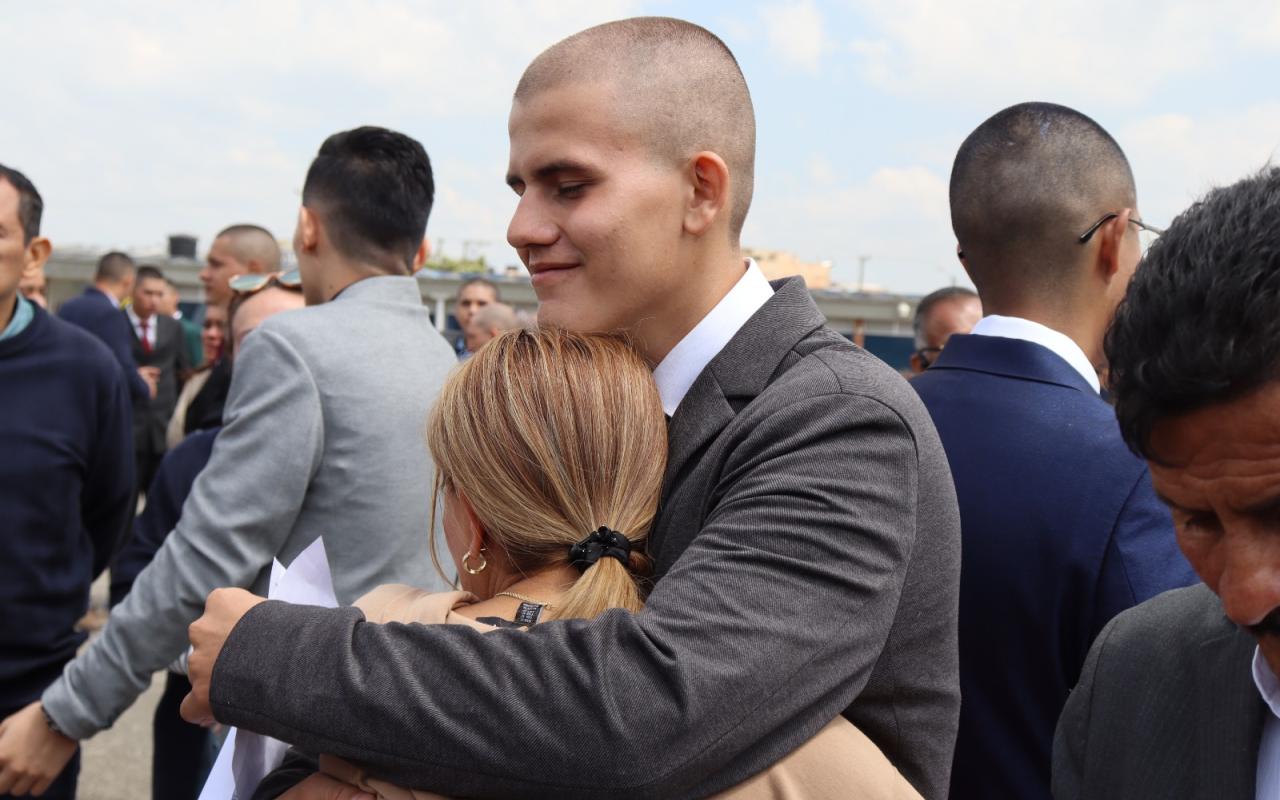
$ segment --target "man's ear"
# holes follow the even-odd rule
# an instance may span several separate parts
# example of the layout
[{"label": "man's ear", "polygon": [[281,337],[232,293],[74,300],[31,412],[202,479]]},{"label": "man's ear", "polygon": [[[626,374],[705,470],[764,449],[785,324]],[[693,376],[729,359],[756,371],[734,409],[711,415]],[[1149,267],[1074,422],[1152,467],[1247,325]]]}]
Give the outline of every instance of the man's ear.
[{"label": "man's ear", "polygon": [[305,206],[301,206],[299,210],[297,244],[306,252],[313,253],[318,246],[320,237],[320,222],[315,212]]},{"label": "man's ear", "polygon": [[416,272],[424,267],[430,257],[431,251],[430,239],[424,237],[414,257],[411,267],[411,272]]},{"label": "man's ear", "polygon": [[52,247],[50,240],[44,237],[38,236],[31,240],[26,249],[23,277],[33,277],[41,271],[51,255]]},{"label": "man's ear", "polygon": [[699,237],[706,233],[728,208],[731,180],[728,168],[723,159],[714,152],[704,151],[695,155],[689,162],[687,175],[690,191],[684,218],[684,231]]},{"label": "man's ear", "polygon": [[1097,242],[1096,266],[1103,281],[1109,284],[1120,269],[1122,264],[1123,245],[1133,211],[1126,207],[1114,218],[1103,224],[1097,231],[1094,237]]}]

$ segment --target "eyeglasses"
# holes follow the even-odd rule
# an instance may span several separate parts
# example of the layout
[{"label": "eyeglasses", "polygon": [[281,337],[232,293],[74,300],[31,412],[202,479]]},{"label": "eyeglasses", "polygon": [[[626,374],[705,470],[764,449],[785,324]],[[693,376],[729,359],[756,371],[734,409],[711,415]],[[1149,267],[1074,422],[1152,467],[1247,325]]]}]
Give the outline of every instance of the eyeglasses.
[{"label": "eyeglasses", "polygon": [[[1120,216],[1120,212],[1111,212],[1104,215],[1079,236],[1078,241],[1082,244],[1087,243],[1097,230],[1107,222]],[[1138,227],[1140,231],[1150,234],[1152,239],[1164,234],[1164,230],[1150,225],[1138,219],[1131,217],[1128,221]],[[1149,242],[1143,242],[1144,249]]]},{"label": "eyeglasses", "polygon": [[229,282],[229,286],[234,293],[245,296],[252,295],[272,285],[288,290],[300,291],[302,284],[299,270],[295,268],[291,271],[262,274],[244,274],[233,276]]},{"label": "eyeglasses", "polygon": [[928,369],[936,359],[942,353],[942,348],[933,346],[919,348],[915,354],[920,361],[922,369]]}]

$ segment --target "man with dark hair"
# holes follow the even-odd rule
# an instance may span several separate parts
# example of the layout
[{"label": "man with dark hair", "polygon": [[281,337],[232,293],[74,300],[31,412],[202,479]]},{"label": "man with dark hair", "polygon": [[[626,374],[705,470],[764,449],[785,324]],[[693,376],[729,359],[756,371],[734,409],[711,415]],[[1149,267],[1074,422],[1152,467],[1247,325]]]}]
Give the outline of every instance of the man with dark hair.
[{"label": "man with dark hair", "polygon": [[1249,800],[1280,797],[1280,476],[1280,168],[1270,167],[1231,186],[1214,190],[1178,217],[1148,252],[1105,338],[1116,412],[1125,441],[1147,459],[1156,491],[1172,511],[1178,546],[1205,583],[1165,594],[1115,617],[1098,637],[1059,722],[1053,751],[1053,787],[1056,800],[1114,797],[1128,799]]},{"label": "man with dark hair", "polygon": [[114,251],[104,254],[98,261],[92,284],[81,295],[66,301],[57,312],[59,317],[90,332],[104,343],[112,353],[124,372],[124,376],[135,404],[144,403],[155,397],[159,373],[153,368],[139,366],[133,355],[134,338],[127,320],[120,312],[120,302],[132,295],[136,277],[135,265],[132,259],[124,253]]},{"label": "man with dark hair", "polygon": [[930,366],[941,352],[947,341],[952,335],[969,333],[982,317],[982,306],[978,294],[966,288],[953,286],[936,290],[923,298],[917,306],[913,321],[913,327],[916,350],[911,354],[910,365],[912,372],[918,375]]},{"label": "man with dark hair", "polygon": [[[37,699],[86,638],[74,628],[87,609],[90,583],[106,566],[127,531],[134,500],[129,396],[120,370],[105,346],[90,334],[51,315],[16,291],[21,277],[38,271],[51,252],[50,242],[39,234],[42,197],[23,174],[0,164],[0,554],[0,719],[0,798],[32,792],[61,800],[74,798],[78,763],[67,764],[75,749],[47,728]],[[37,727],[57,767],[34,776],[26,771],[25,727]]]},{"label": "man with dark hair", "polygon": [[134,403],[134,432],[138,487],[143,492],[148,487],[166,447],[166,430],[176,402],[181,380],[191,369],[181,325],[169,315],[159,313],[166,291],[165,277],[157,267],[145,265],[137,268],[131,304],[123,311],[131,327],[133,359],[142,367],[154,370],[156,385],[155,397]]},{"label": "man with dark hair", "polygon": [[[842,714],[859,727],[926,798],[944,797],[958,711],[955,629],[960,524],[944,453],[921,402],[896,372],[827,327],[799,277],[771,284],[738,247],[751,196],[755,121],[747,84],[730,50],[711,32],[682,20],[640,17],[591,28],[554,45],[532,61],[520,82],[511,110],[508,182],[519,199],[506,235],[529,270],[540,302],[538,322],[589,331],[626,331],[650,364],[671,429],[666,485],[647,546],[656,568],[644,611],[541,623],[527,634],[474,636],[460,626],[370,626],[356,609],[322,610],[265,602],[234,589],[214,592],[193,631],[192,694],[183,708],[188,719],[207,720],[212,697],[218,718],[359,763],[381,778],[458,797],[705,797],[764,770]],[[306,789],[321,789],[325,776],[312,776]]]},{"label": "man with dark hair", "polygon": [[[252,224],[236,224],[223,229],[214,239],[199,277],[204,286],[206,304],[226,307],[232,296],[229,282],[235,276],[245,274],[268,274],[280,271],[281,265],[280,247],[273,235],[265,228]],[[220,359],[212,367],[208,379],[187,408],[184,429],[188,432],[221,425],[231,380],[229,366]]]},{"label": "man with dark hair", "polygon": [[1163,591],[1190,583],[1195,577],[1172,543],[1170,517],[1152,492],[1148,471],[1123,443],[1097,377],[1104,332],[1141,256],[1136,191],[1127,159],[1115,141],[1093,120],[1071,108],[1045,103],[1024,103],[1001,111],[980,125],[959,147],[950,184],[952,225],[986,315],[968,335],[955,334],[929,370],[912,381],[937,425],[954,477],[963,528],[959,642],[962,704],[951,788],[953,798],[1049,798],[1053,727],[1094,638],[1113,615]]},{"label": "man with dark hair", "polygon": [[453,336],[452,344],[461,359],[469,356],[472,351],[467,345],[465,338],[466,332],[478,312],[491,304],[500,302],[500,291],[495,283],[487,279],[478,277],[466,280],[459,287],[454,300],[453,315],[459,330],[451,332]]},{"label": "man with dark hair", "polygon": [[[425,258],[424,233],[432,197],[431,166],[419,142],[386,129],[362,128],[326,139],[306,183],[294,241],[307,308],[274,315],[239,344],[224,423],[209,463],[194,482],[180,520],[97,637],[43,694],[43,710],[64,735],[79,741],[111,725],[163,669],[186,649],[187,627],[199,614],[208,593],[218,587],[248,587],[265,593],[273,558],[287,564],[318,537],[323,539],[339,602],[349,603],[379,584],[399,582],[444,589],[427,550],[430,503],[424,502],[433,468],[424,443],[426,415],[455,358],[432,324],[412,272]],[[50,732],[36,714],[13,734],[27,743],[24,757],[29,776],[56,774],[62,761],[37,755],[49,751]],[[289,274],[269,277],[244,291],[295,281]],[[357,199],[375,206],[371,214]]]}]

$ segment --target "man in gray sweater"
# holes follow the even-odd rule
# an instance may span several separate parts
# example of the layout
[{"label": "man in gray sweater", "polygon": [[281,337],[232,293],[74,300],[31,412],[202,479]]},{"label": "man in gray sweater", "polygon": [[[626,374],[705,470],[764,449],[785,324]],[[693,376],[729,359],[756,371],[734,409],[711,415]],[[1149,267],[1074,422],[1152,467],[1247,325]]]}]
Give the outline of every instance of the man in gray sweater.
[{"label": "man in gray sweater", "polygon": [[307,307],[268,319],[240,347],[222,432],[183,509],[179,524],[112,614],[101,636],[67,667],[36,704],[4,721],[0,742],[8,770],[40,777],[57,774],[80,741],[111,725],[150,683],[151,675],[184,653],[188,626],[198,615],[209,592],[219,587],[245,587],[264,594],[273,558],[287,564],[317,538],[323,538],[339,602],[349,603],[374,586],[389,582],[439,586],[428,551],[429,486],[433,469],[423,443],[428,410],[455,358],[423,308],[413,271],[426,259],[424,233],[433,195],[432,169],[421,144],[401,134],[378,128],[363,128],[334,135],[323,144],[307,175],[295,242]]}]

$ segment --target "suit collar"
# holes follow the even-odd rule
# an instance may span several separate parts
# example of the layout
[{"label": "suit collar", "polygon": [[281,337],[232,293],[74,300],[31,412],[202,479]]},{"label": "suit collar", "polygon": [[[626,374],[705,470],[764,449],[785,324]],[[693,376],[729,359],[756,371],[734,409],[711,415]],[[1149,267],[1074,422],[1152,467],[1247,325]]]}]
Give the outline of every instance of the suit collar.
[{"label": "suit collar", "polygon": [[803,339],[826,322],[810,296],[802,278],[795,277],[772,282],[774,294],[738,331],[697,377],[672,418],[669,430],[669,452],[664,494],[692,456],[698,452],[731,421],[736,411],[762,392],[778,371],[788,353]]},{"label": "suit collar", "polygon": [[[1212,776],[1213,785],[1202,787],[1209,793],[1202,796],[1251,798],[1255,796],[1257,761],[1266,709],[1253,681],[1251,663],[1255,642],[1252,637],[1225,619],[1223,633],[1203,642],[1196,663],[1196,697],[1187,701],[1198,703],[1196,740],[1199,762],[1197,774],[1206,779]],[[1171,702],[1177,702],[1177,698],[1165,698]]]},{"label": "suit collar", "polygon": [[991,336],[957,334],[949,338],[945,348],[929,370],[964,370],[1053,384],[1078,390],[1095,397],[1100,396],[1085,379],[1061,357],[1042,345],[1019,339]]},{"label": "suit collar", "polygon": [[350,284],[339,292],[330,302],[345,302],[349,301],[370,302],[401,302],[422,305],[421,295],[417,279],[409,276],[381,275],[362,279]]}]

